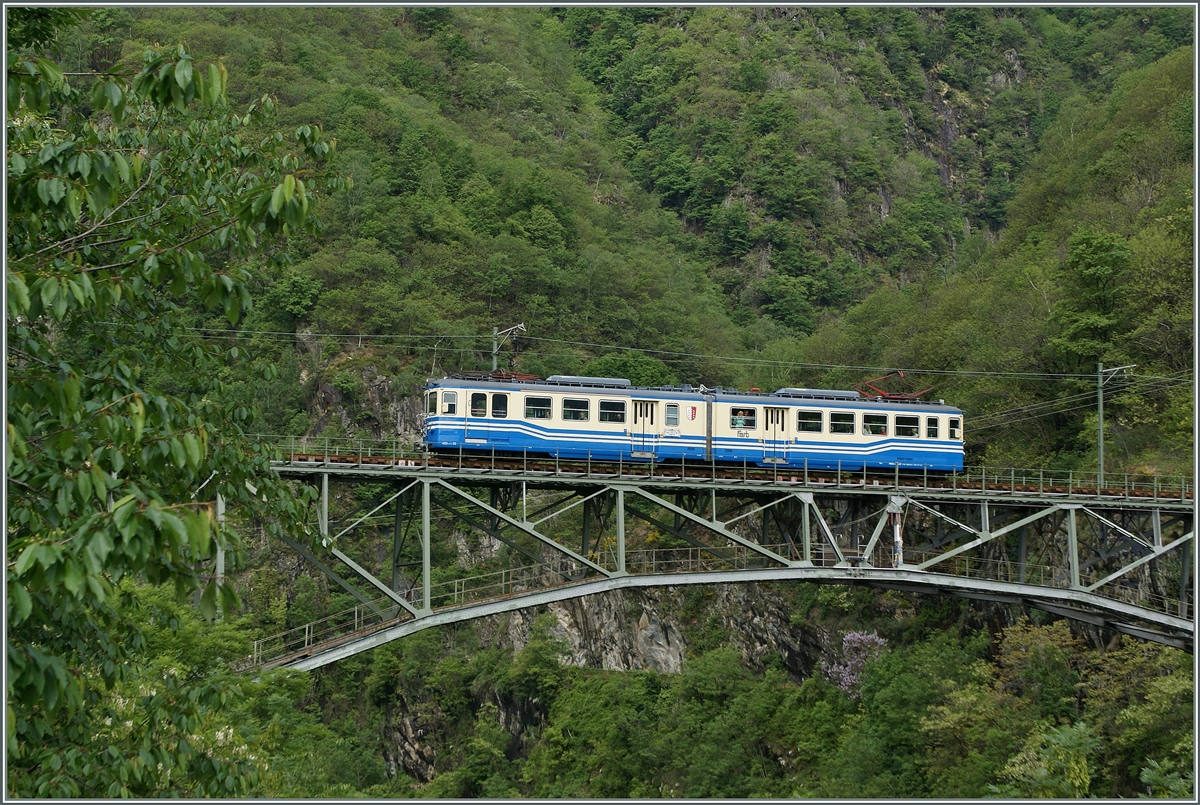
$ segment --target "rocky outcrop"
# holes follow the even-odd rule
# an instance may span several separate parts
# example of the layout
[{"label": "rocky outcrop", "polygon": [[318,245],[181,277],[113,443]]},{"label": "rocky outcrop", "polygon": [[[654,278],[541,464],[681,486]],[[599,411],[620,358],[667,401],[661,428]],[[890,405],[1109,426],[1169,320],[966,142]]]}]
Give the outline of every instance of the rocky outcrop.
[{"label": "rocky outcrop", "polygon": [[434,742],[445,719],[436,704],[428,700],[410,702],[400,693],[395,700],[396,711],[385,725],[384,760],[390,776],[394,776],[399,768],[424,783],[432,780],[436,773],[435,764],[437,753]]},{"label": "rocky outcrop", "polygon": [[[667,587],[643,590],[623,590],[550,604],[545,609],[557,618],[552,634],[570,647],[565,661],[573,665],[606,670],[650,670],[662,673],[679,673],[685,660],[696,653],[696,646],[690,646],[679,620],[686,607],[682,588]],[[821,661],[828,663],[840,648],[840,634],[827,633],[800,620],[796,624],[783,597],[766,585],[732,584],[715,586],[698,620],[719,624],[727,644],[741,652],[747,666],[760,671],[778,660],[797,682],[812,675]],[[536,612],[524,610],[480,624],[484,641],[518,650],[526,644]]]}]

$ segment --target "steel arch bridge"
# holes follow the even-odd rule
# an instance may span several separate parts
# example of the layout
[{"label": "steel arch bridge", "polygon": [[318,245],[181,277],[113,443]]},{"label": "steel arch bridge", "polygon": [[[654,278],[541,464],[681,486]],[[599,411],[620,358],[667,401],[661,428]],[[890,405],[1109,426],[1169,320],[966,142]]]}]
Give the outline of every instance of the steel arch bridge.
[{"label": "steel arch bridge", "polygon": [[[255,641],[253,652],[239,666],[317,668],[422,629],[619,589],[758,581],[846,583],[1025,605],[1193,652],[1193,580],[1194,488],[1189,479],[1125,479],[1122,487],[1097,489],[1080,479],[1019,471],[978,471],[948,476],[896,470],[889,475],[781,473],[775,468],[571,462],[532,459],[528,456],[440,457],[360,446],[358,451],[291,452],[275,465],[282,476],[316,485],[320,491],[316,528],[324,548],[315,551],[310,540],[285,537],[285,542],[354,598],[357,606],[310,624]],[[386,556],[353,558],[339,547],[338,538],[361,526],[387,527],[391,544]],[[376,496],[352,515],[330,524],[330,485],[372,484]],[[449,573],[433,568],[435,520],[439,533],[456,535],[459,552],[476,560]]]}]

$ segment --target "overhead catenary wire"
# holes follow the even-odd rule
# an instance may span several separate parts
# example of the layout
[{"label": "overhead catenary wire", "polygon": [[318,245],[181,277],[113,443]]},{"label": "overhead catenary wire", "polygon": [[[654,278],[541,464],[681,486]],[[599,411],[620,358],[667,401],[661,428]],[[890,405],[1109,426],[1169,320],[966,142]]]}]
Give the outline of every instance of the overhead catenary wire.
[{"label": "overhead catenary wire", "polygon": [[[1069,401],[1076,401],[1080,398],[1087,398],[1087,401],[1079,405],[1037,411],[1016,409],[998,412],[971,420],[970,431],[974,433],[1065,413],[1081,410],[1094,409],[1094,393],[1083,395],[1076,395],[1055,402],[1060,404]],[[1153,391],[1159,388],[1167,388],[1173,385],[1182,385],[1191,381],[1181,380],[1174,383],[1161,383],[1143,391]]]},{"label": "overhead catenary wire", "polygon": [[[596,350],[634,352],[671,359],[700,359],[748,365],[775,366],[804,369],[840,370],[870,372],[888,372],[898,368],[894,366],[874,366],[802,362],[762,358],[714,355],[699,353],[643,348],[523,335],[520,340],[568,346],[586,347]],[[374,340],[400,342],[454,339],[479,341],[481,347],[476,350],[459,347],[443,347],[438,350],[445,353],[489,352],[490,335],[448,335],[292,332],[283,331],[243,330],[198,327],[191,330],[205,337],[265,336],[277,341],[294,341],[299,337],[316,340],[325,339],[345,340],[360,343]],[[899,371],[913,375],[929,375],[1027,378],[1032,379],[1094,379],[1094,373],[1013,372],[989,370],[962,370],[909,368],[899,367]],[[527,351],[523,353],[543,357],[579,357],[574,353]],[[427,351],[435,349],[431,346],[414,346],[409,349]]]},{"label": "overhead catenary wire", "polygon": [[[1094,390],[1055,399],[982,414],[973,420],[975,430],[981,429],[985,425],[990,425],[993,420],[1012,421],[1011,417],[1038,412],[1048,415],[1060,412],[1061,406],[1068,403],[1084,400],[1094,400],[1096,395]],[[1123,384],[1118,384],[1113,390],[1114,395],[1129,390],[1144,393],[1191,383],[1191,378],[1183,376],[1174,377],[1130,378]]]}]

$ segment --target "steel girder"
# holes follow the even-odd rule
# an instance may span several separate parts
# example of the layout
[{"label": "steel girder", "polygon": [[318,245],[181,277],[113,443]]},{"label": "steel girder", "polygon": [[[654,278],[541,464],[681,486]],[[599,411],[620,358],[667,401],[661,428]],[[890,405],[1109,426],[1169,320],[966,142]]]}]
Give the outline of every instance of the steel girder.
[{"label": "steel girder", "polygon": [[[415,467],[342,470],[302,466],[282,473],[320,484],[318,527],[327,551],[379,600],[375,600],[342,578],[300,541],[286,542],[375,613],[407,619],[375,632],[402,635],[450,617],[463,619],[501,611],[494,599],[449,608],[439,601],[465,602],[468,577],[453,596],[432,592],[430,573],[435,511],[507,547],[507,569],[489,573],[523,573],[521,583],[499,593],[528,607],[560,588],[564,597],[646,584],[710,583],[775,578],[853,583],[1027,604],[1145,638],[1191,647],[1193,521],[1191,508],[1181,502],[1149,505],[1141,501],[1065,500],[1061,497],[897,488],[864,483],[858,488],[640,477],[613,478],[490,471],[453,471]],[[392,481],[396,491],[334,536],[329,536],[329,476],[341,483]],[[360,553],[355,560],[337,544],[393,502],[395,519],[387,566],[377,567]],[[626,532],[631,517],[674,539],[676,547],[648,547],[644,529]],[[421,564],[401,562],[408,534],[418,529]],[[689,572],[669,570],[661,557],[688,551]],[[649,581],[613,585],[632,574]]]}]

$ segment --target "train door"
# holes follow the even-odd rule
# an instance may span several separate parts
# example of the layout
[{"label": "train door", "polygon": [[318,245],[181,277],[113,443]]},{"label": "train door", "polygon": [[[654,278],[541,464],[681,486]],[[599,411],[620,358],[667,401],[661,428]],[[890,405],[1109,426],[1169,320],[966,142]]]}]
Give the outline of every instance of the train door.
[{"label": "train door", "polygon": [[488,397],[487,392],[475,391],[467,392],[468,402],[465,412],[465,442],[470,443],[480,444],[486,442],[488,429],[486,420]]},{"label": "train door", "polygon": [[764,407],[764,463],[771,464],[781,464],[787,462],[787,443],[786,416],[788,409],[780,407]]},{"label": "train door", "polygon": [[633,400],[633,417],[631,433],[632,439],[632,456],[637,457],[653,457],[658,438],[657,407],[657,402],[646,400]]}]

